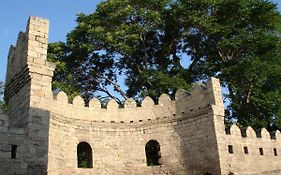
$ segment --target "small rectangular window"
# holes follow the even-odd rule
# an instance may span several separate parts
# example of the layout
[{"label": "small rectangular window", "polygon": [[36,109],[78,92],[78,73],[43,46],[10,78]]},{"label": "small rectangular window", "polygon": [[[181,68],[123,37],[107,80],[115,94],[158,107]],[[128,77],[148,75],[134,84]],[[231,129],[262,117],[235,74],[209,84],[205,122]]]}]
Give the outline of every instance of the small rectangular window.
[{"label": "small rectangular window", "polygon": [[263,148],[259,148],[260,155],[264,155]]},{"label": "small rectangular window", "polygon": [[279,155],[277,153],[277,149],[275,148],[273,149],[274,155],[275,156]]},{"label": "small rectangular window", "polygon": [[248,147],[244,147],[244,154],[249,154],[248,149]]},{"label": "small rectangular window", "polygon": [[11,159],[16,159],[17,147],[17,145],[11,145]]},{"label": "small rectangular window", "polygon": [[228,145],[228,152],[231,154],[233,154],[233,146],[232,145]]}]

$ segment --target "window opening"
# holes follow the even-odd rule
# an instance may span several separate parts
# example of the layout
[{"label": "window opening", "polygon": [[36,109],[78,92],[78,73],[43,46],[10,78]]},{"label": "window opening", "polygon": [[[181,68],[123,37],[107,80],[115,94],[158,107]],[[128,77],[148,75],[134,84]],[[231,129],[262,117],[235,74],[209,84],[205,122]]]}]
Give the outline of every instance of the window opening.
[{"label": "window opening", "polygon": [[248,147],[244,147],[244,154],[249,154],[248,149]]},{"label": "window opening", "polygon": [[274,153],[274,157],[275,156],[279,155],[277,153],[277,149],[275,148],[273,149]]},{"label": "window opening", "polygon": [[91,168],[93,167],[92,158],[92,149],[90,145],[86,142],[80,142],[77,146],[77,154],[78,168]]},{"label": "window opening", "polygon": [[151,140],[146,144],[145,148],[147,163],[148,166],[154,166],[161,165],[159,161],[161,157],[160,150],[160,144],[155,140]]},{"label": "window opening", "polygon": [[11,145],[11,159],[16,159],[17,155],[16,157],[17,151],[17,145]]},{"label": "window opening", "polygon": [[260,155],[264,155],[263,148],[259,148]]},{"label": "window opening", "polygon": [[233,154],[233,146],[232,145],[228,145],[228,152],[231,154]]}]

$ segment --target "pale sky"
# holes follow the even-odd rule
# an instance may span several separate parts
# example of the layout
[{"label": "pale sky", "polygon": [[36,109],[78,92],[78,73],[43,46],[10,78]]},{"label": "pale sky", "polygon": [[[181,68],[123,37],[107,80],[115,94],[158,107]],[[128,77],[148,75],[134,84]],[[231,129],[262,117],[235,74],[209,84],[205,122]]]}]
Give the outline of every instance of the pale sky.
[{"label": "pale sky", "polygon": [[65,37],[67,33],[71,31],[76,25],[75,18],[77,17],[74,15],[82,12],[88,14],[94,12],[96,8],[97,3],[102,0],[48,0],[44,1],[36,0],[5,0],[1,2],[0,11],[0,81],[4,81],[6,72],[6,65],[7,57],[10,45],[16,44],[16,40],[19,32],[24,31],[27,23],[28,18],[30,15],[35,16],[39,16],[50,20],[49,42],[61,41],[65,41]]}]

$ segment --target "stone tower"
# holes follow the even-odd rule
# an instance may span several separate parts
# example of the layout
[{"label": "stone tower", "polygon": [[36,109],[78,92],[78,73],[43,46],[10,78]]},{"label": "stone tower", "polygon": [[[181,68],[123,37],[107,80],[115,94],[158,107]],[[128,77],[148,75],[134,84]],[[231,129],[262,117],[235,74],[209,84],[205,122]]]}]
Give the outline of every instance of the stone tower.
[{"label": "stone tower", "polygon": [[32,107],[36,108],[36,104],[40,101],[40,98],[44,98],[51,94],[51,83],[54,70],[55,66],[53,64],[46,61],[47,54],[48,40],[48,32],[49,24],[48,20],[40,18],[34,17],[30,17],[28,21],[27,27],[25,33],[21,32],[19,34],[16,46],[11,46],[9,51],[8,60],[6,80],[5,97],[8,102],[10,121],[11,126],[19,127],[23,127],[30,122],[31,118],[29,118],[29,108]]},{"label": "stone tower", "polygon": [[30,17],[26,29],[26,33],[20,32],[15,46],[11,46],[9,51],[8,60],[6,80],[5,97],[8,103],[9,128],[20,130],[20,137],[22,138],[15,142],[8,144],[14,146],[17,150],[18,159],[22,159],[22,162],[26,164],[21,166],[26,168],[25,173],[34,174],[45,174],[47,167],[48,139],[49,112],[41,108],[37,105],[44,99],[52,97],[51,84],[53,74],[55,66],[53,64],[46,61],[48,42],[48,34],[49,22],[45,19],[34,17]]}]

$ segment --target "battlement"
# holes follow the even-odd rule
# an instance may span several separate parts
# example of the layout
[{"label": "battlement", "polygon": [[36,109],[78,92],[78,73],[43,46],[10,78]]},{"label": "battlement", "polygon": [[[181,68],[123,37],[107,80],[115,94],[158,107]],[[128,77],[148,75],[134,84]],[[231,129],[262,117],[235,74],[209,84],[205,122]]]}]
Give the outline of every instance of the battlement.
[{"label": "battlement", "polygon": [[254,130],[251,126],[244,128],[239,128],[237,125],[233,124],[230,128],[226,129],[224,133],[218,135],[218,139],[220,154],[221,158],[225,160],[222,164],[222,168],[225,173],[234,172],[240,173],[244,172],[248,172],[248,174],[255,174],[259,172],[272,172],[276,170],[280,170],[281,150],[281,145],[280,147],[281,139],[281,134],[279,130],[272,132],[268,132],[264,127],[258,130]]},{"label": "battlement", "polygon": [[261,139],[270,141],[271,140],[277,140],[281,142],[281,134],[279,130],[278,130],[274,132],[268,132],[266,128],[262,128],[257,130],[255,130],[250,126],[249,126],[245,128],[239,128],[237,125],[233,124],[228,130],[227,128],[225,134],[234,137],[239,137],[247,139]]},{"label": "battlement", "polygon": [[176,118],[180,118],[184,116],[191,116],[199,112],[209,109],[214,105],[221,105],[222,101],[214,100],[217,98],[214,86],[220,86],[218,79],[212,78],[206,85],[202,84],[194,84],[189,92],[182,90],[178,90],[175,95],[175,100],[171,100],[170,96],[166,94],[162,94],[155,105],[154,101],[149,97],[145,97],[140,107],[137,106],[135,101],[131,98],[124,102],[123,108],[120,108],[118,104],[112,99],[107,103],[106,108],[101,108],[101,102],[97,99],[91,99],[87,107],[82,97],[77,96],[69,103],[66,93],[60,91],[58,94],[54,94],[53,99],[47,104],[53,104],[48,106],[49,110],[67,117],[76,119],[100,122],[123,123],[138,123],[149,122],[160,119]]}]

